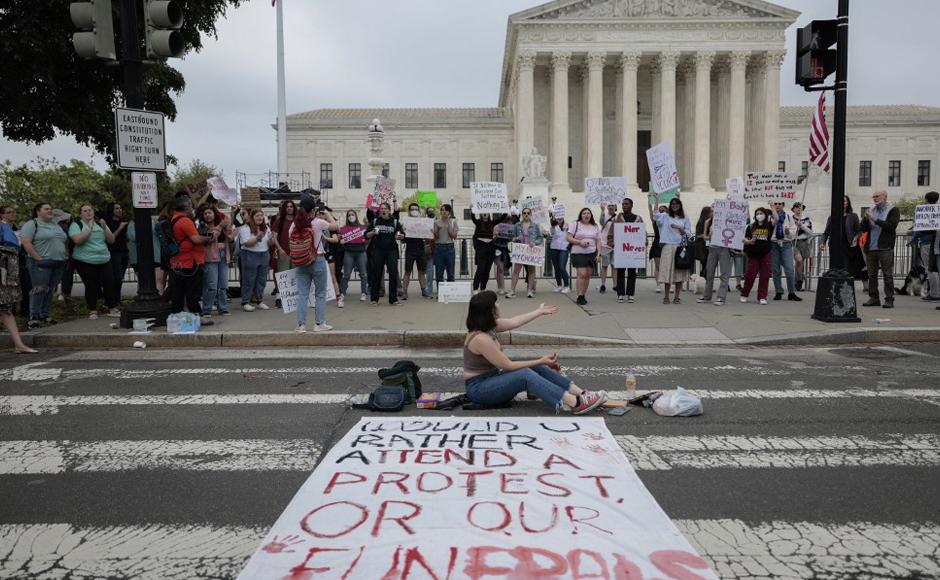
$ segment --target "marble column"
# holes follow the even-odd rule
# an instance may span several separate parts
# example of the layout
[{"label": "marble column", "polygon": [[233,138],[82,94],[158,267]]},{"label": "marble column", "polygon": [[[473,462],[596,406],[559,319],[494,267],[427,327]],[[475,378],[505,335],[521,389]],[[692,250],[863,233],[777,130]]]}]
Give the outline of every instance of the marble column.
[{"label": "marble column", "polygon": [[677,115],[684,127],[683,135],[679,141],[682,152],[683,164],[683,182],[687,191],[693,185],[695,145],[694,129],[695,125],[695,73],[694,62],[690,59],[682,65],[684,70],[683,101],[683,107],[677,110]]},{"label": "marble column", "polygon": [[711,68],[715,56],[713,52],[699,52],[694,57],[695,76],[694,119],[694,152],[693,159],[694,163],[693,176],[695,191],[706,193],[713,191],[710,181],[710,129],[711,105],[710,101],[711,93]]},{"label": "marble column", "polygon": [[686,90],[688,85],[687,65],[683,62],[678,62],[676,70],[676,108],[677,114],[674,145],[674,150],[677,169],[679,173],[680,181],[685,185],[690,180],[691,172],[687,169],[688,153],[686,149],[687,142],[691,135],[691,128],[686,119],[688,108],[691,103]]},{"label": "marble column", "polygon": [[603,71],[606,57],[605,53],[594,52],[587,54],[586,63],[588,74],[587,130],[586,177],[600,177],[604,175],[603,167]]},{"label": "marble column", "polygon": [[724,186],[728,177],[728,158],[729,128],[731,72],[729,59],[721,59],[716,66],[717,72],[717,93],[718,113],[717,136],[715,149],[717,160],[716,166],[717,170],[715,183],[720,187]]},{"label": "marble column", "polygon": [[637,164],[638,121],[637,116],[637,73],[641,54],[637,52],[626,52],[621,55],[619,65],[622,79],[621,84],[621,115],[622,123],[621,146],[621,174],[627,178],[628,190],[634,192],[638,191]]},{"label": "marble column", "polygon": [[659,54],[660,90],[660,142],[669,141],[675,148],[676,142],[676,70],[680,53],[676,51],[664,51]]},{"label": "marble column", "polygon": [[516,169],[518,178],[523,177],[523,158],[530,153],[534,145],[534,82],[535,52],[524,52],[519,55],[516,60],[517,73],[518,77],[517,84],[515,109],[516,139]]},{"label": "marble column", "polygon": [[733,51],[730,56],[730,88],[728,98],[729,102],[728,125],[728,177],[742,176],[744,172],[746,105],[745,101],[746,91],[746,82],[745,78],[747,63],[750,55],[749,51]]},{"label": "marble column", "polygon": [[763,150],[765,158],[765,164],[763,168],[766,171],[777,171],[779,159],[779,140],[780,86],[780,69],[786,53],[785,49],[777,51],[771,51],[766,54],[764,62],[765,72],[764,135],[764,143]]},{"label": "marble column", "polygon": [[552,137],[551,156],[551,176],[553,193],[565,193],[570,192],[568,164],[569,150],[569,70],[571,54],[567,52],[559,52],[552,55],[552,85],[553,89],[552,110],[552,122],[551,133]]},{"label": "marble column", "polygon": [[651,120],[651,144],[656,146],[661,140],[660,136],[661,116],[661,77],[659,68],[658,59],[654,59],[649,68],[651,81],[651,99],[652,103]]},{"label": "marble column", "polygon": [[750,112],[750,123],[746,137],[746,149],[750,156],[745,167],[745,171],[762,171],[766,164],[764,146],[765,134],[764,101],[766,78],[766,71],[762,54],[754,54],[748,68],[751,85],[747,106]]}]

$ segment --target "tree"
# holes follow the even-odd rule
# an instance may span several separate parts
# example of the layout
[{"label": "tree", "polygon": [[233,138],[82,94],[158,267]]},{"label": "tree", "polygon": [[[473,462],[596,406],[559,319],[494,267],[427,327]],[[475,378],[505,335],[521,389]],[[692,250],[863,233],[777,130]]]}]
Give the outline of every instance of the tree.
[{"label": "tree", "polygon": [[[3,68],[0,90],[0,128],[8,140],[36,143],[48,141],[59,133],[73,136],[79,143],[93,147],[115,164],[114,107],[122,102],[122,69],[97,60],[83,61],[74,52],[70,39],[74,28],[70,19],[68,2],[57,0],[9,0],[0,5],[0,58]],[[146,109],[163,112],[171,120],[175,119],[177,110],[174,100],[186,87],[181,73],[167,64],[160,63],[144,67],[142,89]],[[197,53],[202,47],[201,35],[216,36],[216,22],[231,7],[236,7],[246,0],[201,0],[197,2],[184,2],[185,20],[181,31],[190,50]],[[116,47],[120,55],[119,0],[114,0]]]},{"label": "tree", "polygon": [[0,203],[13,206],[21,218],[29,217],[34,206],[40,203],[49,203],[54,207],[75,214],[82,203],[90,203],[98,210],[110,201],[117,201],[123,204],[130,204],[130,186],[125,179],[112,173],[102,175],[92,165],[74,159],[67,165],[63,165],[54,160],[39,158],[30,165],[13,166],[9,161],[0,164]]}]

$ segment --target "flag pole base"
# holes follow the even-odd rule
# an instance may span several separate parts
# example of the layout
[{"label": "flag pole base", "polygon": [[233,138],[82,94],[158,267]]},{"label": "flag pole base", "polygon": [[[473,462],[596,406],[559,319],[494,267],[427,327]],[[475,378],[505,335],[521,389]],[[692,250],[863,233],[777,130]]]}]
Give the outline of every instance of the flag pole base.
[{"label": "flag pole base", "polygon": [[853,277],[846,270],[829,270],[820,277],[817,283],[815,308],[811,318],[824,322],[834,323],[839,322],[858,323],[862,320],[858,317],[854,283]]}]

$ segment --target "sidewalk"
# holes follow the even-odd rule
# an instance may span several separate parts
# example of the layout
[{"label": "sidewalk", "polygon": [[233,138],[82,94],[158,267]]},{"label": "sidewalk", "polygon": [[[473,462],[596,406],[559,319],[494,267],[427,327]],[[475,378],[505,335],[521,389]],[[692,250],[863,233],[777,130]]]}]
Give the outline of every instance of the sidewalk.
[{"label": "sidewalk", "polygon": [[[816,294],[809,292],[802,293],[803,302],[771,301],[769,305],[740,304],[738,292],[730,291],[727,305],[696,304],[697,295],[683,291],[681,305],[662,305],[662,294],[655,294],[653,280],[638,280],[636,303],[617,304],[614,293],[598,294],[599,280],[593,280],[585,308],[575,305],[574,296],[553,293],[551,284],[541,280],[537,297],[528,300],[522,292],[512,299],[499,300],[505,318],[532,310],[542,303],[560,305],[559,313],[539,319],[501,338],[505,345],[622,345],[626,346],[683,345],[792,345],[932,341],[940,340],[940,311],[918,297],[898,296],[894,310],[859,307],[861,324],[827,324],[811,319]],[[462,345],[467,304],[443,304],[415,297],[400,306],[391,307],[385,299],[376,308],[353,297],[339,310],[334,302],[328,303],[328,323],[335,327],[330,333],[295,334],[295,318],[273,308],[273,298],[265,297],[272,310],[246,313],[233,304],[231,317],[212,316],[215,324],[194,335],[168,335],[163,328],[144,336],[129,334],[127,330],[109,328],[114,319],[78,320],[24,334],[26,341],[38,348],[129,348],[139,339],[151,347],[201,346],[266,347],[315,346],[370,346],[453,347]],[[858,286],[857,299],[859,303],[867,299]],[[8,344],[8,337],[0,334],[0,344]],[[312,329],[313,312],[308,318]]]}]

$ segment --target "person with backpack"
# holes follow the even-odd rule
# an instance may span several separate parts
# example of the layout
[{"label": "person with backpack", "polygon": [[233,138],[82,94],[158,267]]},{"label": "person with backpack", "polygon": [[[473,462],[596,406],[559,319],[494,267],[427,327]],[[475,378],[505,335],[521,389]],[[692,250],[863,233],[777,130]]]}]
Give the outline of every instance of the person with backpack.
[{"label": "person with backpack", "polygon": [[[192,200],[187,196],[178,196],[174,202],[172,215],[169,224],[169,238],[177,245],[176,252],[169,250],[171,309],[174,314],[184,311],[184,302],[187,311],[196,314],[201,313],[200,299],[203,291],[203,265],[205,261],[205,245],[212,241],[212,236],[202,234],[197,230],[193,217]],[[203,321],[202,326],[211,325],[212,321]]]},{"label": "person with backpack", "polygon": [[[292,265],[296,271],[298,291],[297,322],[296,333],[306,333],[306,321],[311,283],[315,288],[315,323],[314,332],[324,332],[334,328],[327,324],[326,307],[327,284],[332,283],[328,274],[328,266],[326,258],[325,237],[332,231],[338,231],[339,226],[329,211],[323,207],[315,207],[312,198],[304,198],[298,211],[289,232],[289,253]],[[308,211],[317,211],[312,219]]]},{"label": "person with backpack", "polygon": [[657,272],[657,282],[663,284],[665,293],[662,304],[669,304],[669,297],[670,289],[673,285],[675,289],[673,304],[681,304],[680,296],[683,284],[688,283],[690,278],[691,268],[679,268],[676,264],[676,255],[693,232],[690,221],[684,212],[683,204],[679,198],[673,198],[668,205],[667,213],[655,213],[651,204],[649,208],[650,215],[657,225],[662,246],[660,265]]},{"label": "person with backpack", "polygon": [[98,319],[97,305],[101,289],[103,288],[105,303],[109,310],[107,316],[113,318],[120,318],[119,300],[115,293],[116,287],[113,282],[113,271],[110,265],[111,256],[107,244],[115,239],[105,220],[101,218],[96,224],[94,209],[90,204],[85,204],[80,207],[79,219],[69,227],[69,236],[75,245],[72,257],[76,268],[85,287],[85,299],[89,312],[89,319]]},{"label": "person with backpack", "polygon": [[373,218],[368,225],[365,235],[374,249],[374,263],[372,280],[379,282],[370,288],[371,294],[371,305],[376,306],[380,297],[379,286],[383,277],[383,270],[387,271],[389,279],[388,300],[391,305],[400,305],[397,295],[398,285],[398,265],[399,255],[398,242],[406,237],[397,217],[393,217],[391,207],[388,203],[383,202],[380,206],[378,217]]}]

